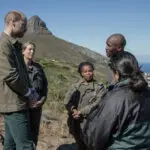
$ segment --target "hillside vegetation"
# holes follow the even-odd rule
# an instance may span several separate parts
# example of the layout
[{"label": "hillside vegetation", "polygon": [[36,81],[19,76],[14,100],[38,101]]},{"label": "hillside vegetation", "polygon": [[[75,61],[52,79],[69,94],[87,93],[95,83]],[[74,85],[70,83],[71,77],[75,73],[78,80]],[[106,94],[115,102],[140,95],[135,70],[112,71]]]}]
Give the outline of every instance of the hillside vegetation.
[{"label": "hillside vegetation", "polygon": [[[44,106],[45,109],[50,109],[57,110],[57,113],[64,111],[64,107],[63,102],[65,94],[70,86],[81,78],[77,72],[77,65],[72,64],[58,61],[50,59],[44,58],[46,59],[39,59],[38,61],[43,67],[47,77],[49,85],[48,88],[48,98],[46,103]],[[100,72],[96,71],[96,76],[95,78],[99,81],[105,82],[105,81]]]}]

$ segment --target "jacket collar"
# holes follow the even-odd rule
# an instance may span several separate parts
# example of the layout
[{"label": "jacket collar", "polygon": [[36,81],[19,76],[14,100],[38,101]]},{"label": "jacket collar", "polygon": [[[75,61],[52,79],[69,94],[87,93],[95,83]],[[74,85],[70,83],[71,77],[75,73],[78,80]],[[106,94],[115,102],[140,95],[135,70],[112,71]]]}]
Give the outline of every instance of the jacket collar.
[{"label": "jacket collar", "polygon": [[16,44],[18,40],[14,38],[9,36],[4,32],[2,32],[2,34],[3,38],[8,39],[13,45]]},{"label": "jacket collar", "polygon": [[115,82],[107,87],[107,90],[110,91],[117,88],[127,86],[129,85],[131,80],[129,79],[125,79],[118,82]]},{"label": "jacket collar", "polygon": [[82,85],[88,86],[87,87],[87,89],[94,89],[94,82],[95,80],[90,81],[92,82],[86,82],[84,81],[86,80],[83,79],[79,80],[76,86],[78,88]]},{"label": "jacket collar", "polygon": [[129,85],[129,84],[131,80],[129,79],[125,79],[123,80],[122,80],[115,85],[115,87],[120,87]]},{"label": "jacket collar", "polygon": [[35,72],[36,68],[34,64],[36,63],[32,60],[30,61],[26,64],[28,69],[28,71],[33,71],[34,70]]}]

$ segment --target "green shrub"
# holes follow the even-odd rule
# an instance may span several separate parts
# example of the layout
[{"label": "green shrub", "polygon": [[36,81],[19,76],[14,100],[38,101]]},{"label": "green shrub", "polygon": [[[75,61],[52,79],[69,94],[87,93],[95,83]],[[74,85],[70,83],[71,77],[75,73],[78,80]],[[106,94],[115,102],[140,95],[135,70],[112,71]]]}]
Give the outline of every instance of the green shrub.
[{"label": "green shrub", "polygon": [[[51,59],[42,59],[38,61],[43,67],[47,77],[48,81],[48,97],[46,102],[44,106],[45,109],[55,109],[59,112],[60,112],[64,111],[64,107],[63,102],[65,95],[70,85],[76,81],[80,79],[80,77],[78,73],[77,72],[77,66],[75,66],[75,65],[62,62],[50,60]],[[96,80],[101,80],[101,78],[100,74],[97,74],[96,78],[98,79]],[[104,82],[105,82],[103,78],[102,80]]]}]

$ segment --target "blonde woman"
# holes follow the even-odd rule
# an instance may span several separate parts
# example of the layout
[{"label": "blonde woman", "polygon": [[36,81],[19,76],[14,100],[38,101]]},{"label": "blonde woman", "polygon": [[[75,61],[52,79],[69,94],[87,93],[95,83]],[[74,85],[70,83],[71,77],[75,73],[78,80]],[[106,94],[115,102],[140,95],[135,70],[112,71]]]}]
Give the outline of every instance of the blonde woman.
[{"label": "blonde woman", "polygon": [[39,129],[41,116],[42,110],[42,106],[44,103],[46,99],[47,95],[47,89],[48,83],[44,72],[40,64],[34,61],[33,60],[34,55],[35,53],[36,47],[34,43],[30,42],[25,42],[27,43],[24,43],[22,48],[22,52],[27,69],[30,81],[30,82],[32,86],[36,91],[39,95],[39,104],[38,102],[35,104],[37,105],[32,108],[30,108],[30,127],[32,135],[35,145],[37,145],[38,139]]}]

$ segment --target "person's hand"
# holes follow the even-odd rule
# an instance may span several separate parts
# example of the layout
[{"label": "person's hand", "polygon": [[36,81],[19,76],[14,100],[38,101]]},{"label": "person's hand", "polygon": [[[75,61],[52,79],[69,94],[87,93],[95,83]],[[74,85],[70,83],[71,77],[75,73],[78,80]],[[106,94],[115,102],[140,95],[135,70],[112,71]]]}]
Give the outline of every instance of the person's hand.
[{"label": "person's hand", "polygon": [[80,111],[76,111],[72,114],[74,119],[79,119],[80,118],[81,112]]},{"label": "person's hand", "polygon": [[47,97],[43,96],[40,100],[36,101],[36,102],[33,107],[37,108],[42,107],[43,103],[44,105],[45,99]]},{"label": "person's hand", "polygon": [[75,114],[79,111],[77,109],[72,109],[72,114]]},{"label": "person's hand", "polygon": [[78,111],[77,109],[72,109],[72,115],[75,120],[74,116],[77,115]]},{"label": "person's hand", "polygon": [[40,100],[36,101],[35,100],[31,100],[29,103],[29,107],[32,108],[37,108],[41,107],[44,103],[46,98],[44,95]]},{"label": "person's hand", "polygon": [[34,100],[29,100],[29,108],[36,108],[35,105],[36,107],[36,102],[38,101]]}]

